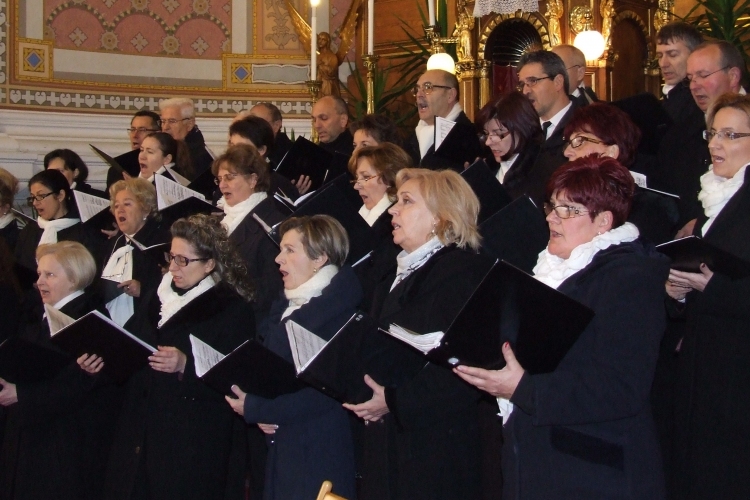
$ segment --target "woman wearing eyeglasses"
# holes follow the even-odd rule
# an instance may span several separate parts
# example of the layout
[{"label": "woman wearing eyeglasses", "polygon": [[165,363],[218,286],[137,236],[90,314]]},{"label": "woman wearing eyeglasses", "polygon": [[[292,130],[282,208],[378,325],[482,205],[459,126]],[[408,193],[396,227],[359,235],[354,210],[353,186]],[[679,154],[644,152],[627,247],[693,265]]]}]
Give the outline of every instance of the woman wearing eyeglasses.
[{"label": "woman wearing eyeglasses", "polygon": [[[128,383],[128,393],[115,436],[106,482],[106,498],[117,499],[146,498],[182,498],[223,499],[226,492],[231,491],[238,495],[244,484],[241,472],[233,470],[231,451],[244,443],[244,434],[236,432],[241,424],[223,399],[223,395],[204,384],[196,375],[189,336],[193,335],[225,355],[254,335],[254,321],[252,309],[247,303],[253,296],[242,262],[219,221],[209,216],[197,215],[173,223],[171,249],[167,255],[169,268],[153,296],[134,321],[133,333],[159,349],[149,357],[149,365],[133,375]],[[95,374],[108,360],[97,358],[86,367]]]},{"label": "woman wearing eyeglasses", "polygon": [[484,106],[477,117],[477,125],[483,132],[479,140],[490,149],[496,164],[495,176],[514,199],[525,194],[529,189],[530,173],[544,139],[538,116],[530,101],[521,92],[511,92]]},{"label": "woman wearing eyeglasses", "polygon": [[659,448],[648,400],[665,319],[662,287],[668,272],[668,261],[640,239],[637,228],[626,220],[635,186],[631,174],[615,160],[591,155],[562,165],[548,182],[546,211],[551,236],[534,269],[535,278],[594,310],[594,317],[553,373],[530,374],[518,363],[508,342],[502,347],[507,366],[500,371],[461,366],[454,370],[462,379],[497,398],[504,422],[503,468],[503,500],[564,498],[591,499],[664,499],[664,483]]},{"label": "woman wearing eyeglasses", "polygon": [[105,259],[100,283],[104,301],[113,321],[127,329],[135,311],[145,304],[142,297],[148,297],[155,290],[162,278],[162,267],[164,263],[149,253],[142,251],[142,247],[149,247],[170,241],[168,226],[163,224],[157,210],[156,193],[154,186],[146,180],[137,177],[117,182],[110,187],[110,209],[121,234],[108,240],[104,254]]},{"label": "woman wearing eyeglasses", "polygon": [[[700,273],[689,273],[671,269],[666,288],[671,299],[668,304],[670,314],[684,319],[686,331],[677,356],[679,375],[676,388],[675,429],[672,452],[674,465],[670,485],[674,498],[750,498],[750,484],[744,480],[750,458],[750,435],[747,429],[747,416],[750,412],[750,403],[745,395],[750,377],[750,338],[747,333],[750,322],[750,278],[733,278],[714,271],[704,264]],[[701,190],[698,196],[705,212],[695,223],[694,235],[701,237],[707,242],[746,261],[750,261],[750,247],[747,243],[750,236],[750,187],[748,169],[750,162],[750,97],[726,93],[717,99],[708,116],[707,127],[712,166],[701,178]]]},{"label": "woman wearing eyeglasses", "polygon": [[253,304],[258,324],[267,314],[273,301],[277,299],[282,289],[282,282],[275,259],[279,249],[268,236],[262,225],[253,217],[256,215],[269,226],[274,226],[283,220],[284,216],[276,208],[273,198],[268,196],[267,192],[270,184],[270,174],[268,164],[255,147],[245,144],[228,147],[225,153],[215,160],[211,168],[222,196],[218,205],[223,207],[224,215],[222,223],[247,267],[249,277],[255,283],[256,295]]},{"label": "woman wearing eyeglasses", "polygon": [[[563,132],[569,141],[563,153],[570,161],[593,154],[615,158],[624,166],[633,172],[648,171],[643,159],[638,153],[638,149],[641,133],[625,112],[612,105],[604,103],[595,103],[577,109]],[[637,226],[642,237],[655,244],[663,243],[672,239],[677,229],[676,225],[679,217],[677,202],[675,198],[644,189],[637,186],[628,220]]]},{"label": "woman wearing eyeglasses", "polygon": [[29,223],[20,231],[15,251],[16,262],[28,271],[25,277],[20,275],[22,288],[30,289],[33,283],[33,278],[36,274],[36,248],[40,245],[66,240],[82,243],[94,255],[95,259],[99,258],[101,245],[100,239],[94,230],[82,225],[74,203],[69,183],[63,174],[56,170],[45,170],[34,175],[29,181],[29,189],[30,195],[27,199],[28,204],[34,208],[38,215],[35,223]]}]

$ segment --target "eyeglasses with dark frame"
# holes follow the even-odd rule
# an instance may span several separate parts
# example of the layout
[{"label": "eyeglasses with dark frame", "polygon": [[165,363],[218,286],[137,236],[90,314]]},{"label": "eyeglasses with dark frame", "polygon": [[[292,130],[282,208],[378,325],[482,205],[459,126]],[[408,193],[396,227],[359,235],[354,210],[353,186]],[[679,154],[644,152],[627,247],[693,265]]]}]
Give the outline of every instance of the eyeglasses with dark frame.
[{"label": "eyeglasses with dark frame", "polygon": [[164,124],[168,124],[172,126],[177,124],[179,122],[185,121],[193,119],[193,117],[186,117],[188,118],[177,119],[173,118],[167,119],[159,119],[156,124],[160,127],[164,127]]},{"label": "eyeglasses with dark frame", "polygon": [[524,80],[519,82],[516,88],[518,91],[522,92],[526,86],[533,88],[540,80],[548,79],[552,80],[554,78],[550,76],[546,76],[542,77],[529,77]]},{"label": "eyeglasses with dark frame", "polygon": [[157,132],[161,130],[159,129],[153,129],[142,127],[137,128],[133,127],[129,128],[125,130],[130,134],[139,133],[137,134],[142,134],[146,133]]},{"label": "eyeglasses with dark frame", "polygon": [[354,186],[358,185],[356,184],[363,185],[366,183],[370,180],[381,176],[381,174],[377,174],[372,176],[360,178],[358,178],[349,182]]},{"label": "eyeglasses with dark frame", "polygon": [[561,219],[567,219],[584,215],[590,212],[576,207],[565,205],[554,205],[550,202],[544,202],[544,212],[547,217],[553,210],[557,216]]},{"label": "eyeglasses with dark frame", "polygon": [[491,131],[490,132],[484,131],[478,134],[479,141],[482,143],[485,143],[489,137],[493,137],[499,140],[502,140],[512,133],[507,130],[505,132]]},{"label": "eyeglasses with dark frame", "polygon": [[178,267],[184,267],[188,266],[192,262],[202,262],[210,260],[210,258],[189,258],[179,255],[174,255],[170,253],[165,252],[164,254],[165,260],[167,264],[171,264],[172,259]]},{"label": "eyeglasses with dark frame", "polygon": [[34,201],[41,202],[49,196],[55,194],[54,192],[50,192],[45,194],[40,194],[34,195],[27,197],[26,201],[29,206],[33,206]]},{"label": "eyeglasses with dark frame", "polygon": [[605,142],[585,136],[579,135],[569,140],[568,143],[573,149],[575,149],[583,145],[584,142],[590,142],[594,144],[605,144]]},{"label": "eyeglasses with dark frame", "polygon": [[421,86],[417,83],[412,89],[412,95],[416,97],[416,96],[420,90],[426,95],[430,95],[434,89],[438,88],[447,89],[453,88],[448,86],[442,85],[433,84],[430,82],[426,82]]},{"label": "eyeglasses with dark frame", "polygon": [[705,80],[712,75],[721,71],[727,70],[730,67],[727,65],[714,71],[709,73],[700,73],[693,75],[688,75],[687,78],[688,82],[699,81]]},{"label": "eyeglasses with dark frame", "polygon": [[709,142],[715,137],[721,140],[733,140],[746,137],[750,137],[750,133],[749,133],[718,131],[710,130],[712,131],[703,130],[703,139]]}]

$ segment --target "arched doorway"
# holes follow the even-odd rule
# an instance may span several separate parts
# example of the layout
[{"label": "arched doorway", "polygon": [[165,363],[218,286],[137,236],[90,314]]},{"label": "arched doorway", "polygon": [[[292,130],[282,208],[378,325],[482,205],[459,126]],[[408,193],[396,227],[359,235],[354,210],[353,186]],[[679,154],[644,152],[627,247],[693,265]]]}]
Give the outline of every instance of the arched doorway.
[{"label": "arched doorway", "polygon": [[478,57],[493,62],[492,81],[492,95],[497,96],[512,91],[516,86],[518,81],[515,68],[522,55],[527,52],[544,49],[549,49],[549,38],[547,34],[546,27],[538,13],[523,13],[519,11],[512,15],[498,15],[486,26],[480,38]]},{"label": "arched doorway", "polygon": [[646,91],[646,84],[644,71],[649,59],[649,45],[640,18],[634,13],[628,11],[618,14],[612,33],[612,43],[611,50],[615,52],[617,57],[613,65],[610,78],[612,94],[611,99],[616,100],[631,96]]}]

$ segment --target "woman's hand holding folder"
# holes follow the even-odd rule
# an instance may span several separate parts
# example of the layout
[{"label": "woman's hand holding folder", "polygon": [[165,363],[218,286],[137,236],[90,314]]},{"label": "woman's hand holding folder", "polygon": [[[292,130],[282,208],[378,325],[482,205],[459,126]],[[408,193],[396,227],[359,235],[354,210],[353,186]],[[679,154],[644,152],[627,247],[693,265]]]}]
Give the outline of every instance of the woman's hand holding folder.
[{"label": "woman's hand holding folder", "polygon": [[373,389],[373,397],[367,402],[355,405],[346,403],[342,405],[347,409],[355,413],[357,417],[362,418],[366,422],[379,420],[390,411],[385,400],[384,386],[378,384],[368,375],[364,375],[364,381],[369,387]]},{"label": "woman's hand holding folder", "polygon": [[453,370],[457,375],[470,384],[490,394],[495,397],[510,399],[515,391],[525,371],[518,362],[508,342],[506,342],[501,349],[506,362],[506,366],[500,370],[489,370],[461,365]]}]

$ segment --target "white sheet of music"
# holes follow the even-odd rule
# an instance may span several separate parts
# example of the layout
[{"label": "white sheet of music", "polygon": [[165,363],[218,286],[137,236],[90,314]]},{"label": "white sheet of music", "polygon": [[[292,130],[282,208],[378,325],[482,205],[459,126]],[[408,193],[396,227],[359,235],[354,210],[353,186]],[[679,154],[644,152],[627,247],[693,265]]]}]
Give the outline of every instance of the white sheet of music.
[{"label": "white sheet of music", "polygon": [[388,331],[383,330],[390,335],[419,350],[425,354],[431,350],[439,346],[444,334],[444,332],[439,331],[421,335],[412,331],[395,324],[391,324]]},{"label": "white sheet of music", "polygon": [[223,359],[225,358],[225,356],[206,343],[191,334],[190,333],[189,338],[191,343],[194,360],[196,375],[201,377]]},{"label": "white sheet of music", "polygon": [[157,196],[157,201],[158,209],[161,210],[191,197],[195,197],[204,201],[205,197],[196,191],[187,188],[161,175],[156,174],[155,177]]},{"label": "white sheet of music", "polygon": [[51,337],[64,328],[75,322],[76,321],[48,304],[44,304],[44,309],[46,314],[46,318],[49,326]]},{"label": "white sheet of music", "polygon": [[75,190],[72,191],[80,214],[81,222],[84,223],[102,211],[110,207],[110,200],[94,196]]},{"label": "white sheet of music", "polygon": [[297,373],[301,373],[325,346],[327,342],[313,333],[293,321],[289,320],[285,324],[290,345]]},{"label": "white sheet of music", "polygon": [[175,180],[176,181],[183,186],[187,187],[190,183],[189,179],[188,179],[177,172],[174,168],[169,166],[165,166],[165,167],[168,172]]},{"label": "white sheet of music", "polygon": [[643,174],[636,172],[632,171],[630,172],[634,180],[636,185],[642,188],[647,188],[647,176]]},{"label": "white sheet of music", "polygon": [[445,138],[456,124],[456,122],[439,117],[435,117],[435,123],[434,127],[435,132],[434,149],[437,151],[440,146]]}]

